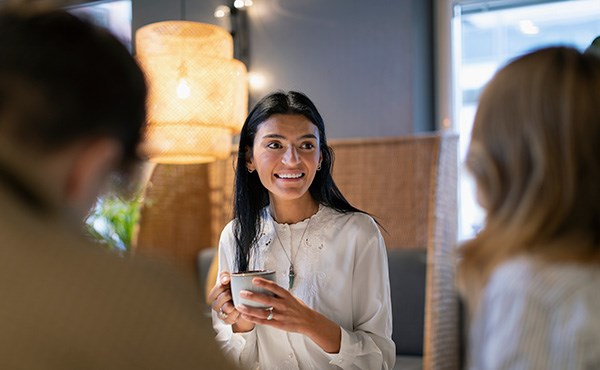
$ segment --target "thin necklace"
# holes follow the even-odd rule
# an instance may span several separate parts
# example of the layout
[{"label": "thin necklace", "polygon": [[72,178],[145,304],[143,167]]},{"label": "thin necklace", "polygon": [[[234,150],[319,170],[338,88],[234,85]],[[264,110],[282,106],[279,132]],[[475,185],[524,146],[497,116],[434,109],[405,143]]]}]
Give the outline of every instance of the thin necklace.
[{"label": "thin necklace", "polygon": [[[283,251],[290,264],[288,272],[288,279],[289,277],[288,286],[288,290],[291,290],[293,288],[295,277],[294,263],[296,258],[299,253],[302,242],[306,233],[308,229],[312,218],[309,219],[301,237],[295,256],[294,254],[291,259],[290,256],[293,253],[292,245],[291,230],[290,228],[290,254],[289,256],[287,252],[284,247],[278,234],[276,225],[274,224],[274,228],[276,236]],[[273,220],[274,223],[276,222]]]}]

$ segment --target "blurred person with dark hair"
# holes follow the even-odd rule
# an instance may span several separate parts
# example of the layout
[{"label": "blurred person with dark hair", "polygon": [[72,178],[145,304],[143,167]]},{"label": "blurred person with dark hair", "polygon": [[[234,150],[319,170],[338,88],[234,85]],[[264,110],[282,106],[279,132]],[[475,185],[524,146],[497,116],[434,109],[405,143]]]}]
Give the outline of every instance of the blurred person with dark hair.
[{"label": "blurred person with dark hair", "polygon": [[469,369],[600,369],[600,209],[600,58],[565,46],[538,50],[512,61],[495,75],[481,96],[474,123],[466,164],[477,184],[478,200],[487,212],[486,225],[476,237],[462,246],[458,277],[459,287],[468,307],[470,324]]},{"label": "blurred person with dark hair", "polygon": [[0,295],[0,369],[230,369],[213,340],[211,324],[201,317],[201,307],[194,284],[159,263],[140,259],[124,259],[92,244],[83,234],[83,220],[101,192],[115,178],[125,182],[138,161],[138,148],[145,123],[146,84],[141,70],[122,44],[107,32],[60,10],[21,7],[4,8],[0,13]]}]

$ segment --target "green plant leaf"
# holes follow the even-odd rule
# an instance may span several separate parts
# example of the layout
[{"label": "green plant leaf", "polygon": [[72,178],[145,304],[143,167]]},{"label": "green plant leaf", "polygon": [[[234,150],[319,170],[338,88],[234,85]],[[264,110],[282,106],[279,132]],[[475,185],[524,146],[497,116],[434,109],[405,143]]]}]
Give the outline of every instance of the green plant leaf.
[{"label": "green plant leaf", "polygon": [[93,239],[113,250],[124,252],[130,251],[135,230],[140,217],[140,210],[142,202],[142,197],[141,192],[132,197],[132,199],[125,199],[113,194],[99,198],[95,206],[86,219],[87,231]]}]

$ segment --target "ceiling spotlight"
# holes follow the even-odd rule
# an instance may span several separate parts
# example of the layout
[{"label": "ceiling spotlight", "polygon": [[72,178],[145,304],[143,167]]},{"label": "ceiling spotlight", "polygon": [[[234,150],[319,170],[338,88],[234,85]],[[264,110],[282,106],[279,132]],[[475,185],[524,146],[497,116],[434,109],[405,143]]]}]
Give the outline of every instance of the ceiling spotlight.
[{"label": "ceiling spotlight", "polygon": [[248,79],[249,87],[254,91],[260,91],[264,89],[266,87],[267,81],[264,74],[257,72],[252,71],[248,73]]},{"label": "ceiling spotlight", "polygon": [[244,7],[245,5],[245,1],[243,0],[235,0],[233,5],[234,5],[235,8],[240,9]]},{"label": "ceiling spotlight", "polygon": [[215,9],[214,16],[216,18],[223,18],[227,16],[229,16],[231,11],[229,7],[224,5],[220,5]]}]

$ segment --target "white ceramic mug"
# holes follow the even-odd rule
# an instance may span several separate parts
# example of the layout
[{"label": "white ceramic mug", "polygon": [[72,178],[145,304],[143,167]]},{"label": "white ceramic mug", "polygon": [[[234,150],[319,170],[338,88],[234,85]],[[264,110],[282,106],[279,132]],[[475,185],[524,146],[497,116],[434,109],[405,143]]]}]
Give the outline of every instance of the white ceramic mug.
[{"label": "white ceramic mug", "polygon": [[245,290],[263,294],[272,295],[271,292],[257,286],[253,285],[252,280],[256,277],[267,279],[265,280],[275,281],[275,272],[270,270],[253,270],[255,271],[250,271],[234,273],[231,274],[231,290],[233,301],[235,306],[242,304],[251,307],[267,308],[270,307],[260,303],[242,298],[239,295],[240,291]]}]

